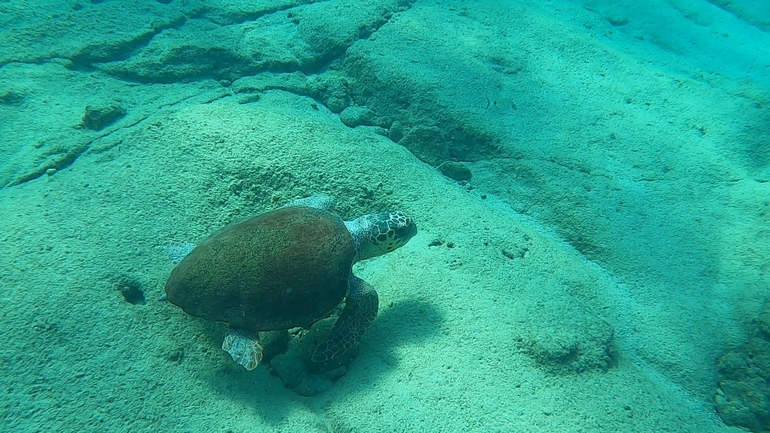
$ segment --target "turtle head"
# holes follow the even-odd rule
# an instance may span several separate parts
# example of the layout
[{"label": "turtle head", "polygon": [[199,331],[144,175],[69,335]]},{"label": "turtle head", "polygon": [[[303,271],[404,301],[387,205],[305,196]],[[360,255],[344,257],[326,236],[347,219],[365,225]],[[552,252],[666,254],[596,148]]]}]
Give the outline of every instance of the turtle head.
[{"label": "turtle head", "polygon": [[406,244],[417,232],[417,228],[412,218],[406,216],[402,211],[367,215],[345,223],[355,240],[357,253],[357,260],[363,260],[388,253]]}]

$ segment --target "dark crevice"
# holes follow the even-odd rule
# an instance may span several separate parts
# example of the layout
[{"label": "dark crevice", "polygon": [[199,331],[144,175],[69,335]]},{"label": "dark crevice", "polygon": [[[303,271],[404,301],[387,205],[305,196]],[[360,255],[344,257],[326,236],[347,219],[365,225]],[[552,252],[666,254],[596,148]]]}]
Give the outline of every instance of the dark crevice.
[{"label": "dark crevice", "polygon": [[388,11],[383,16],[381,20],[369,26],[362,26],[359,30],[358,38],[326,55],[317,59],[311,66],[301,71],[307,75],[321,74],[330,68],[332,64],[345,58],[349,49],[354,45],[359,42],[368,40],[384,26],[389,23],[398,12]]},{"label": "dark crevice", "polygon": [[[210,58],[212,65],[206,74],[198,74],[187,79],[169,74],[168,80],[147,80],[137,74],[125,73],[106,73],[124,81],[144,84],[163,83],[196,82],[210,79],[234,81],[241,78],[258,75],[262,73],[289,74],[301,72],[308,76],[320,74],[328,70],[333,63],[345,58],[349,48],[358,42],[369,39],[397,14],[407,9],[401,8],[397,10],[388,10],[372,23],[360,27],[356,38],[306,62],[289,62],[267,61],[261,64],[239,64],[239,59],[229,59],[234,66],[224,69],[216,66],[223,63],[222,58],[217,56]],[[202,9],[190,15],[180,15],[179,18],[165,25],[154,28],[134,39],[109,46],[93,45],[82,48],[80,53],[69,59],[56,56],[38,59],[34,62],[20,62],[37,64],[53,61],[68,60],[72,62],[70,69],[78,71],[90,71],[96,69],[94,63],[106,63],[126,60],[150,44],[154,37],[166,30],[180,28],[191,19],[203,18],[212,21],[206,16],[209,11]],[[94,143],[122,129],[134,127],[148,119],[148,115],[80,144],[55,156],[38,167],[20,176],[10,183],[0,187],[1,189],[22,184],[70,167],[83,155],[90,151]],[[237,24],[263,17],[267,15],[319,2],[309,1],[305,3],[279,7],[246,16]],[[259,91],[275,89],[285,91],[303,96],[311,96],[309,92],[304,92],[292,86],[269,85]],[[119,139],[115,144],[93,150],[98,153],[105,152],[121,143]],[[233,95],[229,93],[218,95],[208,102]],[[166,105],[173,106],[189,98]],[[21,63],[16,60],[4,63]]]},{"label": "dark crevice", "polygon": [[[103,153],[113,148],[122,143],[120,139],[111,145],[102,147],[92,151],[93,144],[121,130],[131,128],[149,119],[152,115],[146,115],[130,123],[111,130],[73,148],[59,153],[59,157],[54,158],[31,171],[19,177],[12,182],[6,185],[0,186],[0,190],[18,185],[35,180],[47,174],[54,174],[50,171],[58,172],[71,166],[82,156],[90,152],[95,153]],[[176,105],[190,99],[202,95],[199,93],[181,99],[173,103],[166,104],[158,107],[156,111]],[[207,104],[219,99],[231,96],[230,92],[213,96],[202,103]]]},{"label": "dark crevice", "polygon": [[70,149],[59,157],[54,159],[32,171],[26,174],[21,176],[7,186],[14,186],[34,180],[46,174],[51,170],[55,170],[57,171],[68,167],[74,163],[79,157],[87,151],[93,141],[80,145],[72,149]]},{"label": "dark crevice", "polygon": [[133,39],[112,45],[96,44],[90,45],[83,48],[80,53],[70,58],[72,65],[71,69],[76,70],[94,70],[93,63],[106,63],[125,60],[129,58],[138,51],[148,46],[154,38],[156,36],[169,29],[177,29],[183,26],[187,22],[188,18],[181,14],[177,19],[163,26],[157,27]]},{"label": "dark crevice", "polygon": [[194,17],[204,19],[212,23],[223,27],[243,24],[247,22],[251,22],[276,13],[287,11],[312,4],[327,2],[331,0],[320,0],[316,1],[308,0],[300,3],[287,4],[248,13],[244,13],[237,16],[230,20],[217,20],[211,10],[212,9],[203,8],[196,13]]},{"label": "dark crevice", "polygon": [[[143,76],[141,70],[129,69],[104,72],[110,75],[125,81],[141,84],[164,84],[197,82],[209,79],[235,81],[242,78],[265,73],[287,74],[301,72],[307,75],[319,74],[329,69],[333,63],[345,57],[350,47],[360,41],[369,39],[395,16],[396,11],[387,11],[373,23],[359,27],[357,37],[348,43],[333,47],[326,53],[320,52],[312,53],[308,58],[293,59],[289,61],[282,61],[274,59],[267,59],[262,62],[255,62],[234,56],[231,52],[224,50],[213,51],[203,56],[193,50],[187,55],[181,51],[175,61],[163,63],[159,68],[179,66],[195,62],[199,65],[199,69],[187,75],[170,70],[166,73],[156,73],[152,76]],[[142,45],[147,46],[156,32]],[[119,58],[114,60],[126,60],[130,55]],[[137,48],[133,48],[134,52],[143,46],[137,43]],[[82,63],[93,66],[87,61]]]}]

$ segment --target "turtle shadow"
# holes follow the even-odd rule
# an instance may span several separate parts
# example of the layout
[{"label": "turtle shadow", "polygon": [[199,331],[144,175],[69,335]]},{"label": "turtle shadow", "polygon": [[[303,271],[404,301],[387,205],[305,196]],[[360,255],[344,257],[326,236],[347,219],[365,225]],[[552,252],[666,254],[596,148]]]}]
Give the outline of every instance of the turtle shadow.
[{"label": "turtle shadow", "polygon": [[[346,377],[335,382],[329,391],[332,398],[348,397],[359,392],[366,392],[371,389],[371,384],[378,382],[380,378],[395,371],[399,374],[407,374],[399,370],[400,357],[397,350],[401,346],[406,345],[418,348],[431,339],[441,337],[441,329],[446,320],[444,313],[432,303],[419,299],[407,299],[381,307],[378,317],[360,345],[358,354],[350,365]],[[426,351],[423,356],[429,357],[433,354]],[[323,397],[328,394],[322,393],[317,397]]]},{"label": "turtle shadow", "polygon": [[[395,349],[405,344],[418,346],[425,341],[438,336],[445,321],[444,314],[433,304],[420,299],[407,299],[398,302],[382,305],[377,318],[361,343],[344,363],[345,372],[330,381],[317,392],[309,394],[285,386],[284,378],[266,362],[253,371],[247,371],[230,359],[222,350],[220,355],[228,360],[219,363],[207,376],[212,389],[227,398],[235,400],[252,407],[259,416],[267,422],[277,426],[284,422],[287,415],[305,402],[311,402],[316,397],[328,396],[328,391],[332,391],[338,396],[357,392],[367,387],[357,387],[363,381],[374,381],[398,367],[399,359]],[[198,322],[198,329],[206,342],[218,350],[226,330],[226,325],[213,323]],[[315,369],[296,368],[297,373],[314,382],[325,374]],[[355,376],[359,378],[353,381],[338,380],[344,376]],[[295,359],[299,364],[305,361]]]},{"label": "turtle shadow", "polygon": [[[405,344],[417,346],[437,333],[444,321],[443,314],[431,304],[420,300],[411,299],[381,307],[377,318],[359,345],[349,350],[339,357],[323,363],[312,362],[310,358],[315,349],[329,333],[336,319],[332,317],[318,322],[300,339],[289,343],[289,348],[286,352],[275,357],[271,362],[272,370],[281,380],[286,387],[306,397],[311,397],[324,394],[328,391],[342,392],[353,383],[377,381],[379,376],[397,368],[399,359],[395,349],[400,345]],[[346,376],[355,377],[353,381],[339,380]]]},{"label": "turtle shadow", "polygon": [[379,314],[372,328],[367,335],[366,345],[368,350],[373,347],[380,348],[377,353],[388,366],[396,367],[398,363],[398,357],[393,353],[395,348],[404,344],[419,344],[440,334],[441,327],[445,320],[444,313],[431,303],[420,299],[409,299],[381,306]]},{"label": "turtle shadow", "polygon": [[230,359],[229,355],[221,349],[222,340],[227,331],[227,324],[206,322],[201,320],[196,325],[202,339],[214,350],[210,350],[220,359],[212,362],[212,369],[201,373],[199,377],[207,381],[212,390],[216,393],[227,399],[239,402],[242,407],[251,407],[255,415],[277,428],[285,422],[288,415],[301,403],[299,396],[291,390],[284,387],[281,382],[262,365],[252,371],[248,371]]}]

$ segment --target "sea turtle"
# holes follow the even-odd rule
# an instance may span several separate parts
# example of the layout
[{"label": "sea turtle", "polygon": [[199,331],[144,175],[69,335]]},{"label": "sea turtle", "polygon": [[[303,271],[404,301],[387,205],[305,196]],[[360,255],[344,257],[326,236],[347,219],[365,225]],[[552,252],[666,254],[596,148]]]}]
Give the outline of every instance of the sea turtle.
[{"label": "sea turtle", "polygon": [[351,221],[344,221],[332,212],[333,203],[328,196],[315,196],[295,201],[286,206],[228,226],[215,233],[195,247],[173,269],[165,287],[167,300],[183,309],[186,313],[206,319],[228,323],[230,328],[221,347],[238,363],[248,370],[256,368],[262,357],[262,347],[259,337],[259,331],[285,330],[296,327],[307,327],[326,316],[344,300],[345,306],[326,339],[318,345],[311,357],[312,362],[324,362],[339,356],[358,343],[377,315],[378,295],[371,285],[351,273],[355,262],[384,254],[405,245],[418,231],[414,222],[402,212],[394,212],[366,215]]}]

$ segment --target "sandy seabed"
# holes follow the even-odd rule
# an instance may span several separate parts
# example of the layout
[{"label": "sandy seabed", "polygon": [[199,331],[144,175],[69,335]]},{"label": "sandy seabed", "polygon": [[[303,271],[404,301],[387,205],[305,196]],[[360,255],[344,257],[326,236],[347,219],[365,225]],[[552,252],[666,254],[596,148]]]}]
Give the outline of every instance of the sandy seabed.
[{"label": "sandy seabed", "polygon": [[[276,0],[255,2],[174,0],[26,1],[0,2],[0,367],[0,430],[18,432],[688,432],[767,431],[770,366],[770,275],[770,10],[751,2],[655,0],[649,2],[521,1]],[[415,219],[420,233],[398,251],[355,265],[354,272],[378,289],[381,312],[342,375],[309,397],[267,363],[248,373],[220,349],[225,326],[191,317],[159,298],[173,265],[163,247],[175,241],[197,242],[225,225],[318,192],[332,196],[343,219],[399,208]]]}]

